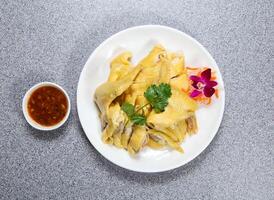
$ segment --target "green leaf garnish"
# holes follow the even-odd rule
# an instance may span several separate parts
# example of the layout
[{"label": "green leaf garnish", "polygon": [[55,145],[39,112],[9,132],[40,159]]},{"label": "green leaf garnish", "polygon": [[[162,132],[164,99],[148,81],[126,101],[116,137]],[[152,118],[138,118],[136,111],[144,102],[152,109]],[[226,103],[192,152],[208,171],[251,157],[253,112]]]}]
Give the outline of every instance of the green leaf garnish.
[{"label": "green leaf garnish", "polygon": [[142,114],[138,113],[140,110],[143,111],[143,108],[148,105],[151,105],[155,112],[158,113],[163,112],[168,104],[168,100],[169,98],[172,94],[170,85],[165,83],[161,83],[161,84],[157,86],[154,84],[147,88],[146,92],[144,94],[149,103],[142,106],[138,109],[136,110],[134,105],[131,104],[126,102],[122,104],[121,108],[126,114],[132,123],[136,125],[142,125],[146,124],[146,117]]},{"label": "green leaf garnish", "polygon": [[135,112],[135,108],[134,105],[133,105],[129,103],[125,102],[121,107],[121,109],[125,112],[132,123],[138,125],[144,125],[146,122],[146,117],[144,115],[136,113],[138,112],[136,110]]},{"label": "green leaf garnish", "polygon": [[154,84],[149,87],[148,88],[144,94],[144,95],[155,111],[157,113],[163,112],[168,104],[168,100],[169,98],[172,94],[170,85],[165,83],[161,83],[158,87]]},{"label": "green leaf garnish", "polygon": [[124,102],[121,108],[127,115],[129,117],[133,116],[135,113],[135,109],[134,105],[133,105],[129,103],[125,102],[125,104]]},{"label": "green leaf garnish", "polygon": [[144,125],[146,122],[146,117],[144,115],[138,114],[133,115],[131,118],[130,118],[133,123],[137,125]]}]

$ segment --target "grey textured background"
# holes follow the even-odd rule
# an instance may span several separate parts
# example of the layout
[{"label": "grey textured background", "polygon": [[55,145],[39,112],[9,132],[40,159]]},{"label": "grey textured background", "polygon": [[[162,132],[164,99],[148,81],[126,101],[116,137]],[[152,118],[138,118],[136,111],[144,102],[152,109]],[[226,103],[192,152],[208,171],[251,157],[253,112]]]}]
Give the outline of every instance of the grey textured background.
[{"label": "grey textured background", "polygon": [[[32,0],[20,1],[0,0],[0,118],[0,199],[7,199],[166,199],[274,199],[274,122],[273,102],[274,74],[274,1],[241,1],[237,0],[164,1],[118,1],[64,0],[52,1]],[[173,27],[192,35],[206,47],[216,60],[223,75],[226,89],[226,106],[223,121],[219,131],[211,144],[200,156],[190,163],[178,169],[164,173],[148,175],[126,171],[105,160],[90,144],[81,128],[76,109],[76,87],[81,70],[92,51],[106,38],[119,31],[129,27],[143,24],[160,24]],[[72,112],[67,124],[59,130],[49,133],[42,133],[31,128],[24,119],[21,110],[21,101],[24,94],[29,87],[40,81],[52,81],[64,86],[72,99]]]}]

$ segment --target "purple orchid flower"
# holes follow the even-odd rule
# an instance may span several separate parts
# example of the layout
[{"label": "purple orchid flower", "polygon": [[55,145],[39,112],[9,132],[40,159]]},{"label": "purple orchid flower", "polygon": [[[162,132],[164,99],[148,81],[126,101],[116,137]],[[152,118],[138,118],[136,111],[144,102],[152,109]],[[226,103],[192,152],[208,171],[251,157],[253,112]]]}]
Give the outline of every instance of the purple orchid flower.
[{"label": "purple orchid flower", "polygon": [[201,77],[197,76],[194,75],[190,76],[190,80],[192,80],[192,85],[195,89],[190,93],[190,97],[194,98],[195,97],[199,96],[200,94],[204,94],[204,96],[209,97],[210,97],[215,93],[215,89],[212,87],[214,87],[218,84],[217,83],[216,81],[211,81],[211,69],[207,69],[201,73]]}]

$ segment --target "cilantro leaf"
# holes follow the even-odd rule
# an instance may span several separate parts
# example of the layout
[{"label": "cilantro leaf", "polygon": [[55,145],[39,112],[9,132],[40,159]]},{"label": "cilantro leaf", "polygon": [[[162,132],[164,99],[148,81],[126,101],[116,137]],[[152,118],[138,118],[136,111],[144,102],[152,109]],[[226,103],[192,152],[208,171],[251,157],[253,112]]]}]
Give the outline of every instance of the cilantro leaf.
[{"label": "cilantro leaf", "polygon": [[136,110],[135,112],[135,108],[134,105],[133,105],[129,103],[125,102],[121,107],[121,109],[125,112],[132,123],[138,125],[144,125],[146,122],[146,117],[144,115],[136,113],[138,112]]},{"label": "cilantro leaf", "polygon": [[146,93],[145,91],[144,95],[149,102],[154,102],[158,95],[157,92],[157,86],[154,84],[152,85],[151,86],[147,88]]},{"label": "cilantro leaf", "polygon": [[154,109],[156,113],[159,113],[164,111],[166,106],[168,105],[168,101],[164,100],[160,100],[162,101],[155,102],[153,105],[153,109]]},{"label": "cilantro leaf", "polygon": [[136,125],[142,125],[146,124],[146,117],[142,114],[138,114],[139,110],[142,110],[142,108],[150,104],[156,113],[159,113],[164,111],[166,106],[168,105],[168,100],[172,94],[170,85],[165,83],[162,83],[158,86],[154,84],[147,88],[146,92],[144,94],[145,98],[147,99],[149,103],[142,106],[138,109],[136,110],[134,105],[131,104],[126,102],[121,106],[121,108],[126,114],[131,122]]},{"label": "cilantro leaf", "polygon": [[124,102],[121,108],[127,115],[129,117],[133,116],[135,112],[135,108],[134,105],[131,104],[126,102],[125,104]]},{"label": "cilantro leaf", "polygon": [[159,94],[162,95],[164,98],[165,96],[168,100],[169,96],[170,98],[172,94],[171,92],[171,88],[169,84],[162,83],[158,86]]},{"label": "cilantro leaf", "polygon": [[154,84],[147,88],[146,93],[145,91],[144,95],[155,111],[157,113],[163,112],[168,104],[168,100],[169,98],[172,94],[170,85],[165,83],[161,83],[158,87]]},{"label": "cilantro leaf", "polygon": [[137,125],[144,125],[146,122],[146,117],[144,115],[138,114],[133,115],[131,118],[130,118],[133,123]]}]

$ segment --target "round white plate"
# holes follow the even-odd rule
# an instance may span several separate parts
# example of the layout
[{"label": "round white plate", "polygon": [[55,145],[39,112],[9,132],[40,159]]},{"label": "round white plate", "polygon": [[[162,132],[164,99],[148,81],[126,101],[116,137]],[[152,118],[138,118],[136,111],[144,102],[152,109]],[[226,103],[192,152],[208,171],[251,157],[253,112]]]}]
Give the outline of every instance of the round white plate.
[{"label": "round white plate", "polygon": [[[224,86],[221,74],[217,65],[213,58],[203,46],[190,36],[182,32],[172,28],[156,25],[147,25],[145,26],[133,27],[122,31],[112,36],[103,42],[90,56],[81,73],[78,85],[77,94],[77,108],[81,124],[91,144],[107,159],[119,166],[131,170],[141,172],[160,172],[170,170],[181,166],[189,162],[201,153],[209,144],[217,132],[221,122],[224,110],[225,100]],[[185,152],[183,155],[172,149],[153,150],[149,148],[145,148],[135,157],[130,156],[127,151],[115,147],[102,142],[101,137],[102,131],[97,108],[93,100],[95,89],[107,79],[109,72],[109,64],[113,57],[125,50],[130,50],[133,54],[133,63],[136,63],[149,52],[154,45],[159,43],[162,44],[167,50],[174,51],[183,51],[185,56],[187,66],[208,66],[214,69],[217,74],[218,87],[220,90],[220,98],[214,100],[210,106],[203,106],[196,112],[199,130],[197,134],[186,138],[182,145]]]}]

